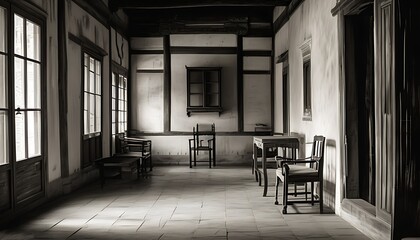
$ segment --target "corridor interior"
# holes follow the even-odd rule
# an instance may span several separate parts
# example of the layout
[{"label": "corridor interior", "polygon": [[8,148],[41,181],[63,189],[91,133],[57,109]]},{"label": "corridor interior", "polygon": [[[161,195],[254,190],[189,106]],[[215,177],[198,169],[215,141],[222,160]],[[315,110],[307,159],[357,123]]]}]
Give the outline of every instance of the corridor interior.
[{"label": "corridor interior", "polygon": [[[337,239],[360,240],[369,239],[327,207],[324,214],[319,214],[319,206],[305,204],[291,206],[287,215],[281,213],[282,205],[274,205],[274,180],[270,184],[267,197],[262,197],[262,187],[258,186],[248,167],[219,166],[211,169],[201,165],[191,169],[186,166],[158,166],[146,177],[134,180],[111,179],[101,188],[98,180],[73,193],[46,204],[26,216],[20,218],[20,222],[12,223],[13,227],[0,232],[0,239],[120,239],[247,239]],[[274,172],[269,170],[270,180],[274,179]]]}]

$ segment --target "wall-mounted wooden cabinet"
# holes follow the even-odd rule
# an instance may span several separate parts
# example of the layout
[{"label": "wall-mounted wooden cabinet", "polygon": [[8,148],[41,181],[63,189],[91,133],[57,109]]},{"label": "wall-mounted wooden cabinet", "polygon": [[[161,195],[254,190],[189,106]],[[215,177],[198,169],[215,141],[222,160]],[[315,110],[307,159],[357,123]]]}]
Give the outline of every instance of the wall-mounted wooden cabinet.
[{"label": "wall-mounted wooden cabinet", "polygon": [[194,112],[218,112],[220,116],[220,114],[223,110],[221,104],[221,67],[186,67],[187,73],[187,115],[190,116]]}]

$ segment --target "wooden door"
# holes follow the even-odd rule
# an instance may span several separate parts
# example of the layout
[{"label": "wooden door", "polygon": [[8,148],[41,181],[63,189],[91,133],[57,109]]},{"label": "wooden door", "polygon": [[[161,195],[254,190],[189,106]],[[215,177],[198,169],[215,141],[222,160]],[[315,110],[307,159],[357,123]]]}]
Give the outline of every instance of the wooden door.
[{"label": "wooden door", "polygon": [[375,96],[376,138],[377,142],[376,155],[376,163],[377,175],[376,179],[377,185],[376,204],[377,216],[389,223],[391,222],[391,215],[393,203],[394,168],[395,154],[395,102],[393,48],[393,5],[391,0],[379,0],[375,1],[376,13],[375,19],[376,25],[376,69]]}]

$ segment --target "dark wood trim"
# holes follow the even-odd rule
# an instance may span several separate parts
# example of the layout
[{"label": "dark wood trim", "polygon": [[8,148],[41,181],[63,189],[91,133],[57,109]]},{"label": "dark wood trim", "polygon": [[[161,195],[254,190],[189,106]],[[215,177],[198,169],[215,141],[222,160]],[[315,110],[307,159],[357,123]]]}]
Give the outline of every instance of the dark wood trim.
[{"label": "dark wood trim", "polygon": [[132,56],[131,43],[132,42],[128,41],[128,47],[129,53],[128,66],[130,70],[126,73],[128,74],[127,79],[128,83],[127,84],[127,130],[132,128],[132,110],[131,112],[132,104],[132,100],[131,99],[132,95],[131,90],[132,92],[132,82],[134,81],[132,72],[133,72],[131,64],[132,64],[132,59],[131,61]]},{"label": "dark wood trim", "polygon": [[288,21],[290,17],[295,11],[305,0],[292,0],[290,3],[284,10],[281,14],[274,22],[273,27],[273,31],[275,35],[284,25]]},{"label": "dark wood trim", "polygon": [[269,70],[243,70],[243,74],[246,75],[270,75],[271,73],[271,71]]},{"label": "dark wood trim", "polygon": [[[109,43],[109,92],[108,106],[109,114],[109,136],[110,143],[109,147],[110,151],[110,156],[114,155],[113,154],[112,151],[113,147],[112,136],[112,91],[113,89],[112,82],[113,73],[114,71],[121,75],[121,71],[124,69],[119,63],[115,62],[112,58],[113,57],[112,53],[113,51],[112,44],[112,31],[110,30],[108,31]],[[102,124],[102,129],[104,129],[104,127]],[[104,101],[103,97],[102,96],[102,101]],[[122,61],[122,58],[120,58],[120,61]],[[103,143],[105,141],[102,141],[102,145]]]},{"label": "dark wood trim", "polygon": [[[135,130],[130,130],[129,136],[188,136],[192,135],[192,132],[185,131],[173,131],[165,133],[166,132],[155,133],[151,133],[139,132]],[[262,131],[258,132],[216,132],[217,137],[218,136],[268,136],[272,135],[272,131]]]},{"label": "dark wood trim", "polygon": [[272,53],[272,51],[270,50],[243,50],[242,52],[243,56],[264,56],[271,57]]},{"label": "dark wood trim", "polygon": [[112,13],[103,1],[91,0],[71,0],[76,4],[85,11],[93,17],[103,25],[110,31],[110,27],[114,28],[118,32],[124,37],[128,39],[127,35],[128,28],[128,24],[123,22],[116,13]]},{"label": "dark wood trim", "polygon": [[372,4],[375,2],[372,0],[341,0],[337,2],[337,4],[331,10],[331,12],[332,16],[336,16],[339,11],[342,10],[344,11],[344,15],[345,15],[353,13],[357,13],[359,12],[359,8],[363,8],[368,4]]},{"label": "dark wood trim", "polygon": [[[112,70],[111,73],[114,72],[115,72],[122,75],[127,77],[128,69],[126,69],[126,68],[122,66],[118,63],[113,60],[111,62],[110,69]],[[112,52],[113,51],[110,51],[110,55]],[[110,79],[111,81],[113,80],[111,79]],[[110,58],[111,60],[111,57]]]},{"label": "dark wood trim", "polygon": [[164,54],[163,58],[164,62],[164,112],[164,132],[169,132],[171,128],[171,62],[170,41],[170,36],[166,34],[163,39]]},{"label": "dark wood trim", "polygon": [[77,36],[69,32],[68,34],[68,38],[74,42],[82,46],[82,48],[84,48],[88,49],[89,53],[91,53],[99,58],[103,58],[104,56],[108,55],[107,51],[97,45],[89,39],[83,36]]},{"label": "dark wood trim", "polygon": [[[274,87],[275,81],[275,72],[274,57],[274,53],[272,50],[270,55],[271,59],[270,63],[271,72],[270,70],[271,77],[270,75],[271,88],[271,92],[270,90],[271,96],[271,128],[273,132],[274,130],[274,125],[275,123],[274,114],[275,92],[275,85]],[[275,49],[275,39],[274,37],[270,40],[272,40],[272,49]]]},{"label": "dark wood trim", "polygon": [[237,36],[237,92],[238,100],[237,98],[238,104],[237,102],[238,112],[238,132],[243,132],[244,128],[244,111],[243,90],[243,37],[241,36]]},{"label": "dark wood trim", "polygon": [[170,47],[170,50],[171,54],[237,54],[237,47]]},{"label": "dark wood trim", "polygon": [[164,54],[164,50],[131,50],[131,55],[144,54]]},{"label": "dark wood trim", "polygon": [[68,148],[68,136],[67,109],[68,105],[67,86],[68,80],[67,73],[68,75],[67,60],[67,42],[66,13],[66,3],[63,1],[58,1],[57,6],[58,10],[57,14],[58,22],[57,26],[58,38],[58,76],[59,106],[60,146],[60,155],[61,173],[61,177],[64,178],[69,176]]},{"label": "dark wood trim", "polygon": [[164,73],[164,69],[137,69],[136,72],[139,73]]},{"label": "dark wood trim", "polygon": [[109,2],[110,8],[114,11],[120,8],[129,9],[169,9],[173,8],[176,9],[180,8],[201,7],[205,7],[224,6],[229,7],[233,6],[242,7],[261,7],[265,6],[269,7],[280,6],[289,4],[290,0],[222,0],[224,1],[218,0],[214,1],[212,0],[190,1],[180,0],[167,2],[163,1],[143,0],[145,1],[127,0],[110,0]]},{"label": "dark wood trim", "polygon": [[276,63],[280,63],[283,62],[288,61],[288,50],[286,50],[286,51],[281,54],[281,55],[277,57]]},{"label": "dark wood trim", "polygon": [[36,4],[34,2],[25,0],[5,0],[13,4],[11,5],[17,7],[20,9],[25,11],[30,12],[31,16],[33,16],[39,19],[45,19],[48,17],[48,13],[46,11]]}]

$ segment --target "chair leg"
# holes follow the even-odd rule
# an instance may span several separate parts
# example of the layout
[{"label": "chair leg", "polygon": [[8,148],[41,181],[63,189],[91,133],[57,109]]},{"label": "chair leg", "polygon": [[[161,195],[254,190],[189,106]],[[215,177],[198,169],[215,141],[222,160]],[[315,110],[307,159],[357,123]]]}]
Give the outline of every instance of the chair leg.
[{"label": "chair leg", "polygon": [[308,198],[307,193],[308,193],[307,188],[307,183],[303,183],[305,184],[305,201],[307,201],[307,196]]},{"label": "chair leg", "polygon": [[263,185],[262,184],[262,181],[261,174],[262,173],[258,172],[259,177],[258,178],[259,182],[259,186]]},{"label": "chair leg", "polygon": [[254,168],[253,174],[254,172],[255,174],[255,179],[258,183],[259,180],[257,170],[256,172]]},{"label": "chair leg", "polygon": [[194,148],[194,166],[196,166],[196,158],[197,152]]},{"label": "chair leg", "polygon": [[288,191],[288,187],[287,178],[285,175],[283,185],[283,208],[282,212],[283,214],[287,214],[287,205]]},{"label": "chair leg", "polygon": [[280,179],[277,175],[276,178],[276,192],[275,201],[275,205],[278,205],[278,188],[280,180]]},{"label": "chair leg", "polygon": [[191,169],[192,167],[192,152],[190,148],[189,153],[189,163]]},{"label": "chair leg", "polygon": [[314,182],[311,182],[311,203],[313,207],[314,204]]},{"label": "chair leg", "polygon": [[211,168],[212,163],[211,150],[209,150],[209,168]]},{"label": "chair leg", "polygon": [[323,212],[323,181],[321,178],[319,185],[320,186],[319,191],[320,191],[319,193],[320,197],[319,201],[320,207],[320,214],[324,213]]}]

